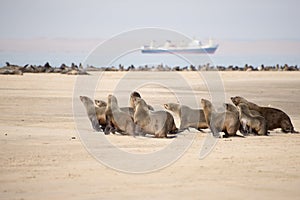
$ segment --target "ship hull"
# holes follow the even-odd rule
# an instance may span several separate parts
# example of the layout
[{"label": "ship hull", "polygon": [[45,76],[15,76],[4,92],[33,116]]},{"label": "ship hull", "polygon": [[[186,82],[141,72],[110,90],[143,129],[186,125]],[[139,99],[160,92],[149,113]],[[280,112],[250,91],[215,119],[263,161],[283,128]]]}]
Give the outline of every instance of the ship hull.
[{"label": "ship hull", "polygon": [[204,48],[186,49],[149,49],[141,49],[141,52],[144,53],[158,54],[162,53],[166,53],[187,54],[212,54],[216,51],[217,47],[213,47],[209,48]]}]

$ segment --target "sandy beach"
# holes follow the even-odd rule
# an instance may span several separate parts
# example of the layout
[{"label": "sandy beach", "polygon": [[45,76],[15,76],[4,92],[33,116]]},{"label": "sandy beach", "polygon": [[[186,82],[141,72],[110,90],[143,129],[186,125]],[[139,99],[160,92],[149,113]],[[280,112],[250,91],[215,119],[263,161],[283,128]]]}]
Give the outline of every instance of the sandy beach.
[{"label": "sandy beach", "polygon": [[[300,134],[284,134],[278,129],[270,131],[270,136],[248,136],[244,138],[237,137],[218,139],[217,143],[208,156],[203,159],[199,159],[200,150],[207,135],[211,131],[205,130],[204,134],[191,128],[191,134],[196,134],[193,143],[181,157],[174,163],[162,169],[147,173],[137,174],[125,173],[115,170],[100,163],[86,150],[80,139],[77,129],[77,125],[73,115],[73,97],[77,76],[72,76],[57,74],[25,74],[21,76],[0,76],[0,147],[0,199],[144,199],[298,199],[300,195]],[[242,96],[260,105],[276,107],[283,110],[289,115],[296,130],[300,131],[300,72],[220,72],[221,81],[224,86],[225,101],[230,102],[230,96]],[[125,151],[137,153],[150,153],[166,147],[173,139],[160,139],[150,138],[140,139],[127,136],[107,135],[107,139],[118,148]],[[188,82],[198,102],[202,98],[210,99],[211,96],[203,78],[210,72],[179,72],[178,74]],[[161,104],[177,100],[171,94],[167,88],[157,86],[155,90],[150,85],[137,88],[144,98],[157,109]],[[127,72],[109,72],[102,74],[95,91],[95,98],[106,99],[107,95],[114,92],[114,89]],[[87,125],[84,130],[96,136],[102,134],[93,131],[86,116],[82,116],[82,120]],[[128,103],[121,98],[129,97],[127,90],[120,94],[120,104],[125,107]],[[174,72],[149,72],[167,79]],[[147,79],[148,74],[144,72],[134,72],[137,79]],[[187,95],[185,88],[178,88],[181,96]],[[85,76],[86,80],[90,77],[98,77],[100,72],[93,72],[91,76]]]}]

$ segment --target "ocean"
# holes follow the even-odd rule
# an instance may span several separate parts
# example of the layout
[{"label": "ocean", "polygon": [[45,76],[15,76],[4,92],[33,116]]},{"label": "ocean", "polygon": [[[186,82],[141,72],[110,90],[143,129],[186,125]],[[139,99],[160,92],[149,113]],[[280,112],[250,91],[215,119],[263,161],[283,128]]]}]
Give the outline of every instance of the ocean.
[{"label": "ocean", "polygon": [[188,66],[192,63],[196,65],[203,65],[208,63],[212,66],[221,66],[228,67],[229,65],[242,67],[246,64],[256,67],[263,65],[268,66],[274,66],[277,64],[282,65],[286,64],[294,66],[300,66],[300,55],[234,55],[221,55],[217,53],[212,55],[192,55],[194,61],[187,61],[183,58],[172,55],[146,55],[139,52],[132,52],[120,57],[116,56],[110,62],[106,63],[101,62],[101,55],[98,60],[97,55],[93,55],[93,59],[90,60],[89,53],[85,52],[45,52],[12,52],[0,51],[0,66],[5,66],[6,62],[23,66],[27,64],[38,65],[44,65],[47,61],[53,66],[58,67],[63,63],[70,65],[73,63],[77,64],[82,63],[86,66],[88,65],[92,65],[96,67],[105,67],[108,65],[117,67],[120,64],[126,67],[133,65],[137,67],[140,66],[148,65],[149,67],[161,64],[172,67],[177,66],[183,67]]},{"label": "ocean", "polygon": [[172,54],[142,54],[139,48],[145,43],[144,39],[126,37],[122,39],[118,38],[108,40],[98,39],[68,39],[58,38],[12,39],[8,40],[0,39],[0,66],[4,66],[6,61],[13,64],[22,65],[30,64],[35,65],[42,65],[48,62],[53,66],[59,67],[63,62],[67,65],[83,63],[84,66],[88,65],[92,65],[96,67],[119,66],[119,63],[125,67],[132,65],[137,67],[147,65],[150,67],[153,65],[167,65],[171,67],[176,66],[185,67],[191,64],[196,65],[203,65],[208,63],[212,66],[221,66],[228,67],[229,65],[242,67],[246,64],[256,67],[263,65],[268,66],[283,65],[287,64],[300,66],[300,40],[220,40],[216,41],[219,46],[216,52],[208,55],[202,54],[197,54],[181,55],[182,57]]}]

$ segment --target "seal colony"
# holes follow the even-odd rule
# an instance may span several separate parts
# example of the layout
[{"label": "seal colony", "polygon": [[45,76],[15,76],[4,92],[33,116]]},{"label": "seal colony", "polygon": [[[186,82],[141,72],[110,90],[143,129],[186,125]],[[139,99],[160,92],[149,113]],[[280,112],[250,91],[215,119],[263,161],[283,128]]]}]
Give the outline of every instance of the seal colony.
[{"label": "seal colony", "polygon": [[43,65],[37,65],[39,66],[26,64],[25,66],[22,66],[11,64],[8,62],[6,62],[6,66],[1,67],[0,70],[0,75],[22,75],[25,73],[57,73],[71,75],[89,75],[80,63],[78,67],[76,64],[72,63],[71,66],[68,66],[63,63],[60,67],[53,67],[47,62]]},{"label": "seal colony", "polygon": [[24,66],[17,65],[6,62],[6,66],[0,67],[0,75],[23,75],[23,73],[57,73],[71,75],[88,75],[87,71],[111,71],[115,72],[120,71],[216,71],[214,70],[223,71],[284,71],[299,71],[300,69],[297,65],[283,65],[267,66],[263,65],[259,66],[253,66],[246,64],[240,67],[231,65],[227,66],[212,66],[208,64],[201,65],[197,66],[189,65],[191,66],[175,66],[171,67],[167,65],[160,64],[155,66],[145,65],[136,67],[133,65],[126,67],[120,63],[118,67],[113,66],[107,67],[99,67],[89,66],[83,67],[81,63],[77,66],[73,62],[70,67],[63,63],[60,67],[55,67],[51,66],[48,62],[43,65],[31,65],[27,64]]},{"label": "seal colony", "polygon": [[[130,106],[126,107],[119,107],[118,101],[116,96],[109,94],[106,101],[97,99],[93,100],[85,96],[80,96],[80,99],[84,106],[88,117],[94,130],[98,132],[104,132],[105,134],[118,133],[122,135],[143,136],[150,135],[156,138],[169,138],[189,128],[194,128],[200,131],[209,128],[215,138],[226,137],[239,136],[243,137],[250,134],[259,135],[259,136],[268,135],[268,130],[279,128],[285,133],[299,133],[294,128],[289,116],[284,112],[276,108],[264,107],[251,102],[240,96],[230,97],[234,105],[226,103],[223,104],[225,111],[219,112],[208,99],[201,99],[202,109],[193,109],[185,105],[181,105],[177,103],[168,103],[162,104],[165,110],[154,110],[152,106],[146,103],[139,93],[135,91],[130,94],[129,98]],[[180,127],[176,128],[173,114],[180,118]],[[240,134],[236,134],[239,130]],[[222,132],[225,134],[220,134]]]}]

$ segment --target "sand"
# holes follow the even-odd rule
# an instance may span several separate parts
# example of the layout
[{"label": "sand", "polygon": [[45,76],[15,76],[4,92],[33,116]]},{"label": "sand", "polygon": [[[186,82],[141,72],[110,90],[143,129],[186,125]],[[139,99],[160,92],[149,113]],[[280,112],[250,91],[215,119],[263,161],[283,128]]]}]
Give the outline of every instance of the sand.
[{"label": "sand", "polygon": [[[210,131],[206,129],[204,134],[194,130],[184,133],[196,135],[192,144],[187,150],[176,162],[153,172],[137,174],[126,173],[115,170],[97,161],[86,149],[81,141],[76,122],[73,116],[73,94],[77,76],[72,76],[56,74],[25,74],[21,76],[0,76],[0,147],[0,199],[297,199],[300,195],[300,134],[282,134],[279,129],[270,132],[270,136],[249,136],[245,138],[236,137],[220,139],[210,153],[203,159],[199,159],[199,155],[202,145]],[[219,74],[224,85],[225,102],[230,102],[229,97],[235,95],[243,96],[259,104],[279,108],[288,113],[291,118],[296,130],[300,130],[300,72],[223,72]],[[150,153],[163,149],[175,139],[134,138],[126,136],[109,135],[105,137],[114,145],[124,151],[136,153]],[[149,84],[138,88],[143,97],[158,108],[160,104],[177,100],[167,88]],[[105,99],[108,93],[112,93],[116,84],[127,74],[122,72],[110,72],[103,75],[95,92],[95,97]],[[197,99],[206,98],[210,99],[211,95],[208,91],[204,81],[198,73],[190,72],[179,73],[189,84],[194,92]],[[93,132],[86,116],[82,116],[85,131],[97,138],[102,134]],[[135,72],[136,79],[150,80],[149,73]],[[171,76],[169,71],[161,73],[151,73],[166,79]],[[176,88],[180,96],[184,97],[189,92],[184,88]],[[127,96],[127,91],[122,91],[119,98]],[[123,101],[119,103],[126,105],[127,101]],[[100,75],[93,72],[93,76]],[[210,76],[205,73],[201,76]],[[182,134],[177,139],[183,138]]]}]

